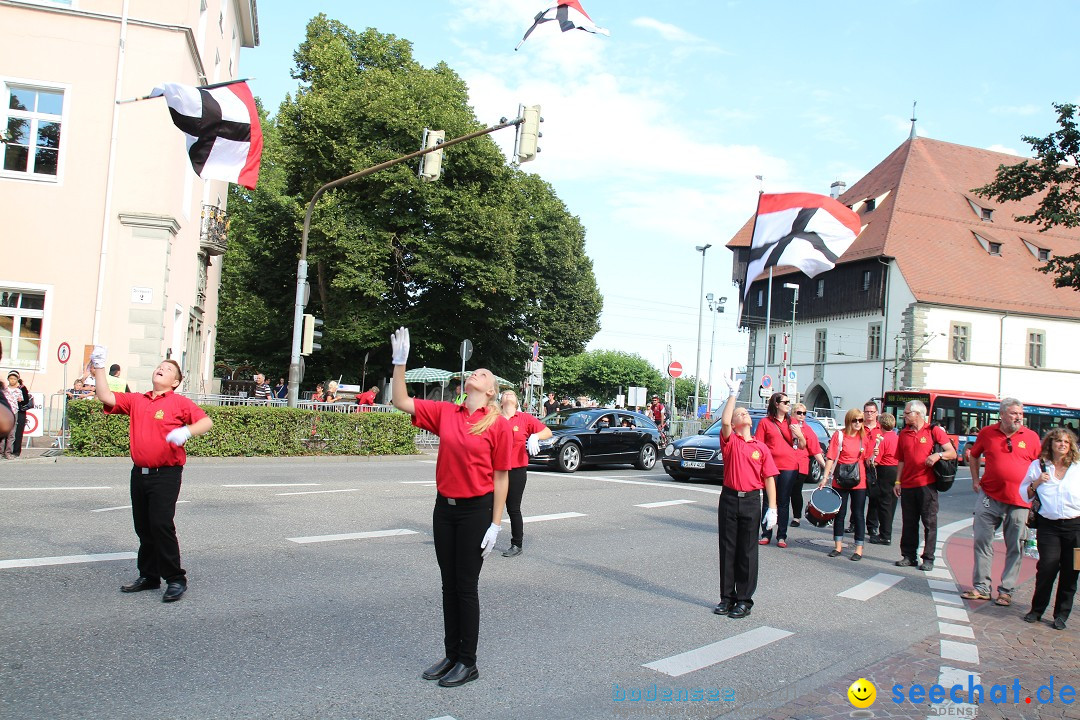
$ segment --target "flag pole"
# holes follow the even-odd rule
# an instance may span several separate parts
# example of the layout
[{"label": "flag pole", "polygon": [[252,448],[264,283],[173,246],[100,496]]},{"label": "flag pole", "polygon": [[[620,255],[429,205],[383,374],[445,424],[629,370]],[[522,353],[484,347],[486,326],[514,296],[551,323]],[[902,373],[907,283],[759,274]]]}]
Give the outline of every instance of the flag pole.
[{"label": "flag pole", "polygon": [[765,328],[765,346],[764,367],[763,376],[768,375],[769,369],[769,361],[768,354],[770,326],[771,308],[771,302],[773,275],[774,266],[770,266],[767,290],[766,317]]},{"label": "flag pole", "polygon": [[[213,89],[239,83],[247,82],[256,78],[244,78],[226,81],[208,85],[194,86],[198,89]],[[161,95],[147,95],[145,96],[119,100],[115,100],[116,104],[127,104],[152,99],[165,96]]]},{"label": "flag pole", "polygon": [[[739,322],[741,323],[743,314],[746,310],[747,305],[746,301],[754,278],[749,277],[749,256],[748,256],[746,269],[747,275],[744,281],[744,286],[742,294],[742,299]],[[763,177],[759,175],[754,177],[760,181],[759,194],[756,205],[751,235],[751,251],[753,247],[753,239],[756,232],[756,226],[760,210],[761,200],[764,193],[763,184]],[[752,380],[754,367],[753,363],[756,362],[756,349],[751,359],[750,375]],[[767,374],[767,341],[768,325],[766,329],[765,372]],[[749,404],[753,405],[753,390],[750,390],[750,395]],[[772,268],[770,265],[770,295],[771,293],[771,286]]]}]

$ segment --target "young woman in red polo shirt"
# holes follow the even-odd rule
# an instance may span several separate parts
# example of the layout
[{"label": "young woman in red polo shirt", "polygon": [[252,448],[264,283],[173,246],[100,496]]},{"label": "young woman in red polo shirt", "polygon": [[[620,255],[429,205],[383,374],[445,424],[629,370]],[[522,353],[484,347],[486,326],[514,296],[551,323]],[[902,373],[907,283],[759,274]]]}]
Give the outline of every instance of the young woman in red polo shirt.
[{"label": "young woman in red polo shirt", "polygon": [[405,371],[410,343],[408,330],[400,327],[391,337],[393,360],[392,402],[395,407],[413,416],[413,424],[440,437],[435,475],[437,495],[433,516],[433,536],[442,582],[445,657],[423,672],[422,677],[446,687],[459,686],[478,678],[476,659],[479,629],[478,579],[484,560],[494,548],[501,525],[508,489],[508,472],[511,466],[512,437],[509,423],[500,413],[496,402],[497,386],[494,375],[486,369],[475,370],[465,382],[463,404],[410,398],[405,381]]},{"label": "young woman in red polo shirt", "polygon": [[508,390],[502,393],[501,404],[501,412],[510,424],[513,439],[512,452],[512,466],[509,472],[509,486],[506,505],[511,524],[511,547],[503,553],[503,557],[514,557],[522,553],[523,525],[521,510],[521,502],[527,479],[528,456],[537,454],[540,450],[539,441],[552,438],[552,431],[533,415],[520,411],[518,397],[514,391]]},{"label": "young woman in red polo shirt", "polygon": [[873,448],[863,427],[864,419],[862,410],[853,408],[847,411],[843,430],[832,435],[826,455],[825,475],[817,488],[822,488],[833,477],[837,464],[847,465],[857,463],[859,472],[859,483],[853,488],[845,489],[840,487],[833,481],[833,488],[842,498],[841,508],[834,520],[834,550],[829,553],[829,558],[842,555],[844,522],[850,500],[853,507],[853,519],[855,527],[855,550],[850,559],[856,561],[861,560],[865,541],[866,475],[864,462],[873,455]]},{"label": "young woman in red polo shirt", "polygon": [[[805,442],[800,431],[792,432],[789,415],[791,402],[786,393],[774,393],[769,399],[767,407],[767,416],[760,421],[754,436],[760,442],[764,443],[770,451],[778,472],[776,479],[776,501],[779,511],[779,516],[776,528],[777,546],[781,548],[787,548],[786,536],[788,528],[790,505],[790,498],[798,480],[800,455],[805,456]],[[770,543],[773,530],[763,529],[758,544],[765,545]],[[763,506],[762,511],[763,516],[767,508]]]}]

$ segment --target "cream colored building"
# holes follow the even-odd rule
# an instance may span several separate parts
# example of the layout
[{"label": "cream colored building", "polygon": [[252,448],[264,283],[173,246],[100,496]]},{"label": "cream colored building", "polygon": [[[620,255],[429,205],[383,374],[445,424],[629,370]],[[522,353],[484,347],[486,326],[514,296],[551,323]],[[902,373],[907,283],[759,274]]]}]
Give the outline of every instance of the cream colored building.
[{"label": "cream colored building", "polygon": [[188,162],[183,134],[173,124],[163,98],[118,105],[114,100],[142,97],[164,81],[198,85],[238,78],[240,50],[259,43],[256,0],[0,0],[0,84],[3,94],[4,163],[0,174],[3,262],[0,266],[0,369],[18,368],[31,390],[49,395],[63,391],[66,373],[57,356],[62,342],[72,348],[65,381],[70,385],[81,370],[85,345],[104,344],[134,389],[148,390],[153,369],[165,356],[177,360],[185,371],[185,391],[209,392],[213,369],[218,291],[225,238],[226,182],[200,180]]}]

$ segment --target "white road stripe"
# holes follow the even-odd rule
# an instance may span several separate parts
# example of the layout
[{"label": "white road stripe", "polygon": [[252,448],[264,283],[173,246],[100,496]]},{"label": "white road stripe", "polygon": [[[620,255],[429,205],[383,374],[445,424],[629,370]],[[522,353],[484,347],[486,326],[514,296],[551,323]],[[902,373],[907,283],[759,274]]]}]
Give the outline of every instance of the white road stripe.
[{"label": "white road stripe", "polygon": [[276,493],[277,496],[283,496],[317,494],[338,493],[358,491],[358,488],[353,488],[349,489],[326,490],[320,491],[300,491],[294,492]]},{"label": "white road stripe", "polygon": [[709,645],[660,660],[645,664],[642,667],[653,669],[670,676],[676,677],[699,670],[757,649],[792,635],[791,632],[763,626]]},{"label": "white road stripe", "polygon": [[300,544],[340,541],[343,540],[377,538],[406,535],[418,534],[417,531],[405,529],[388,530],[353,533],[330,535],[287,538],[287,540]]},{"label": "white road stripe", "polygon": [[648,509],[671,506],[696,503],[696,501],[684,499],[674,500],[640,504],[634,506]]},{"label": "white road stripe", "polygon": [[[109,511],[129,509],[133,506],[130,505],[123,506],[119,506],[96,509],[90,511],[96,513]],[[178,500],[176,504],[188,503],[191,501],[183,500]]]},{"label": "white road stripe", "polygon": [[246,488],[269,487],[283,487],[306,486],[318,486],[322,483],[254,483],[250,484],[224,484],[220,487],[233,488]]},{"label": "white road stripe", "polygon": [[708,488],[665,482],[667,483],[627,480],[619,479],[612,477],[597,477],[589,478],[604,482],[608,482],[637,485],[659,487],[670,489],[676,486],[681,491],[691,491],[717,495],[721,494],[721,489]]},{"label": "white road stripe", "polygon": [[436,481],[428,480],[422,480],[420,481],[399,481],[403,484],[434,485]]},{"label": "white road stripe", "polygon": [[943,660],[952,660],[977,665],[980,663],[978,646],[970,643],[964,643],[947,640],[940,640],[940,654]]},{"label": "white road stripe", "polygon": [[138,558],[136,553],[129,552],[94,554],[18,559],[0,561],[0,569],[57,565],[120,560],[129,560]]},{"label": "white road stripe", "polygon": [[[523,523],[537,522],[570,518],[579,517],[585,517],[586,514],[574,512],[568,512],[562,513],[522,517]],[[509,517],[505,517],[502,522],[509,522]]]},{"label": "white road stripe", "polygon": [[930,589],[935,590],[942,590],[952,592],[958,592],[958,587],[954,582],[932,579],[927,580]]},{"label": "white road stripe", "polygon": [[886,573],[879,573],[871,578],[853,587],[838,594],[837,596],[855,600],[864,601],[868,600],[874,597],[895,585],[903,579],[904,577]]},{"label": "white road stripe", "polygon": [[110,490],[112,486],[70,486],[68,487],[18,487],[0,488],[0,490],[9,491],[60,491],[83,490]]},{"label": "white road stripe", "polygon": [[973,629],[969,626],[943,622],[939,621],[938,626],[941,634],[950,635],[956,637],[961,637],[974,640],[974,634]]},{"label": "white road stripe", "polygon": [[931,591],[932,598],[935,603],[962,606],[963,604],[959,594]]},{"label": "white road stripe", "polygon": [[967,611],[962,608],[956,608],[939,605],[935,605],[936,612],[938,617],[947,620],[959,621],[964,622],[969,622],[969,617]]},{"label": "white road stripe", "polygon": [[925,573],[926,578],[948,579],[952,579],[952,574],[947,568],[936,568],[926,572]]}]

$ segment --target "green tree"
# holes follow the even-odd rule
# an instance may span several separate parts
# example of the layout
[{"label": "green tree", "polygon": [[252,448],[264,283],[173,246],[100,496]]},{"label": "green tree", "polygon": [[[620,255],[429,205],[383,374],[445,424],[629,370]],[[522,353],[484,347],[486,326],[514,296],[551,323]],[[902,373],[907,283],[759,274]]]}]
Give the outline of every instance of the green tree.
[{"label": "green tree", "polygon": [[[1015,217],[1018,221],[1035,224],[1043,231],[1059,225],[1069,228],[1080,226],[1080,136],[1076,104],[1054,104],[1060,129],[1042,138],[1027,135],[1023,139],[1035,151],[1036,159],[1009,166],[1000,165],[994,181],[972,191],[979,195],[1001,201],[1017,201],[1045,192],[1034,213]],[[1065,256],[1054,257],[1039,270],[1045,273],[1056,273],[1054,287],[1070,287],[1080,292],[1080,253]]]}]

